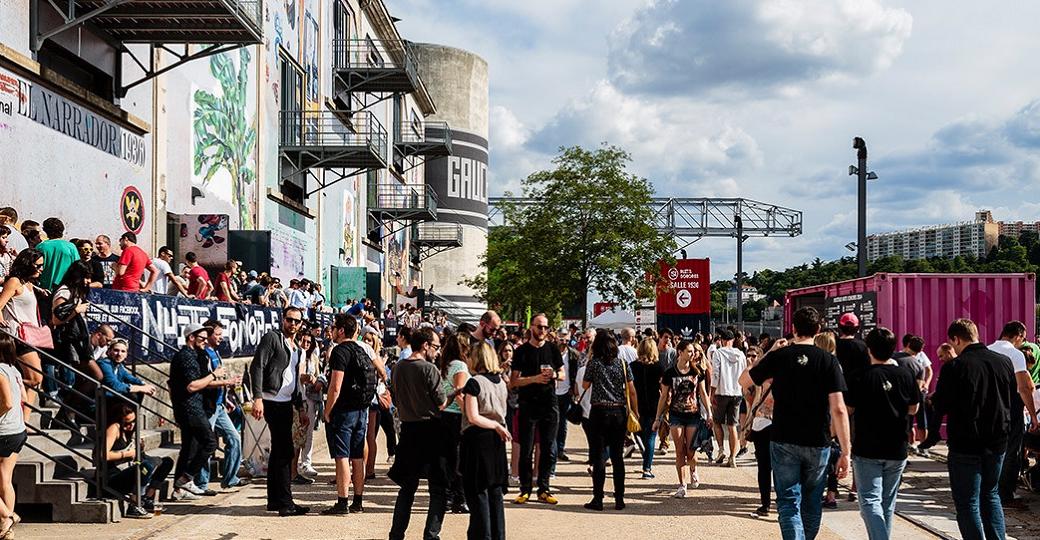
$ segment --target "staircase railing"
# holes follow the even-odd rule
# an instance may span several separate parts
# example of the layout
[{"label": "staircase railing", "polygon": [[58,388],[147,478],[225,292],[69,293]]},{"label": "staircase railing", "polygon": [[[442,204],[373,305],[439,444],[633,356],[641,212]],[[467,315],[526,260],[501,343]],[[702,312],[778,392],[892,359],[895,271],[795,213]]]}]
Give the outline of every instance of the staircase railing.
[{"label": "staircase railing", "polygon": [[[68,471],[69,476],[81,479],[93,487],[98,498],[110,495],[119,500],[128,501],[130,495],[117,492],[108,486],[109,466],[107,456],[106,432],[108,423],[107,414],[111,401],[125,403],[134,409],[137,419],[134,430],[135,461],[130,464],[138,469],[135,478],[135,493],[141,494],[141,444],[140,439],[141,409],[157,413],[106,386],[100,381],[46,351],[24,341],[4,328],[0,329],[20,344],[36,352],[40,358],[74,374],[78,381],[86,382],[94,387],[92,396],[69,384],[59,377],[47,374],[44,369],[35,367],[23,362],[20,366],[41,375],[44,380],[49,380],[65,392],[65,397],[56,400],[60,405],[57,416],[51,421],[78,434],[91,444],[92,449],[90,457],[68,442],[63,442],[45,431],[42,424],[45,411],[38,405],[27,403],[23,404],[30,410],[40,415],[40,425],[33,425],[30,419],[26,418],[26,430],[49,440],[71,454],[94,464],[94,476],[84,473],[75,462],[70,464],[27,440],[25,446],[52,462],[58,467]],[[95,424],[93,437],[80,433],[81,426],[66,423],[65,418],[61,418],[63,412],[70,412],[76,416]],[[94,409],[94,417],[89,416],[77,407],[64,402],[71,393],[84,401],[79,406]]]}]

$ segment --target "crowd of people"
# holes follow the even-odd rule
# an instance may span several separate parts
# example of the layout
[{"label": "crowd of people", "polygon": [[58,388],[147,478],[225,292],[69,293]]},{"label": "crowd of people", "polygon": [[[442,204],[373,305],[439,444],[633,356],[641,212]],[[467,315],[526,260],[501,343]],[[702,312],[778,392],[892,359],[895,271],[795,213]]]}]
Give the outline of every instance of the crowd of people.
[{"label": "crowd of people", "polygon": [[[421,479],[427,481],[430,497],[423,537],[438,538],[445,513],[469,514],[469,538],[504,538],[506,491],[514,504],[558,504],[552,485],[558,463],[572,461],[566,446],[569,425],[581,427],[586,437],[593,498],[583,506],[590,511],[604,510],[607,464],[611,465],[614,509],[625,510],[625,460],[638,450],[641,479],[654,479],[655,458],[672,448],[678,483],[672,496],[686,499],[701,483],[698,461],[734,468],[753,445],[761,503],[749,513],[765,518],[775,506],[783,539],[815,538],[825,509],[838,506],[839,479],[853,475],[847,501],[857,502],[870,539],[891,538],[896,497],[910,453],[927,456],[946,428],[950,486],[961,534],[966,538],[1004,538],[1003,509],[1023,507],[1015,492],[1031,451],[1040,450],[1036,389],[1040,381],[1040,347],[1026,341],[1026,325],[1008,321],[996,342],[986,347],[970,319],[953,320],[936,352],[942,369],[934,371],[923,338],[878,327],[865,332],[855,314],[842,314],[836,328],[826,329],[818,311],[805,307],[792,314],[793,334],[751,336],[734,327],[680,337],[674,331],[555,328],[544,313],[532,317],[528,328],[508,331],[493,310],[475,324],[450,325],[446,314],[402,304],[380,311],[369,298],[350,302],[324,327],[313,315],[328,310],[318,285],[303,278],[282,291],[278,278],[243,271],[231,260],[213,281],[190,252],[180,273],[172,272],[173,250],[163,247],[150,259],[130,232],[120,236],[118,256],[107,237],[68,241],[61,220],[25,221],[17,233],[9,227],[18,217],[0,208],[0,370],[7,382],[0,381],[0,538],[21,520],[14,512],[13,466],[26,439],[26,408],[42,397],[60,402],[58,417],[78,436],[83,418],[94,418],[89,404],[76,399],[100,380],[109,391],[107,425],[102,427],[109,489],[128,496],[127,516],[147,518],[159,509],[158,488],[172,478],[175,500],[189,501],[216,494],[210,487],[211,462],[220,440],[224,444],[220,488],[231,489],[251,482],[241,471],[244,414],[266,423],[270,434],[266,508],[284,517],[311,511],[294,500],[293,485],[314,483],[313,438],[321,423],[335,470],[336,497],[321,514],[336,515],[364,512],[365,483],[375,476],[381,428],[390,465],[387,475],[399,487],[389,537],[404,539]],[[95,287],[273,306],[282,310],[280,327],[263,336],[245,374],[231,374],[219,353],[224,327],[217,319],[183,327],[183,346],[171,359],[168,388],[182,443],[177,460],[145,455],[133,440],[141,401],[158,390],[124,366],[131,348],[106,325],[87,327],[88,293]],[[60,370],[39,360],[43,343],[77,370]]]}]

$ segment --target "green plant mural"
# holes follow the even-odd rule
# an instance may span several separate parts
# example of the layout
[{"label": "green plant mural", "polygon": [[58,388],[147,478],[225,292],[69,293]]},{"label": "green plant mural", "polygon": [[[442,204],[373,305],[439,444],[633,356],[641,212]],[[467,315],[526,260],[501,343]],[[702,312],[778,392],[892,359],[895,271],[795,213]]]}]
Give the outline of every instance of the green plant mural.
[{"label": "green plant mural", "polygon": [[237,68],[230,52],[210,57],[210,72],[220,85],[220,92],[216,95],[205,90],[196,90],[194,94],[194,176],[202,178],[202,187],[206,187],[215,175],[225,169],[231,177],[231,191],[232,203],[238,206],[240,221],[239,226],[243,229],[251,229],[253,225],[250,190],[255,181],[253,153],[257,137],[255,113],[252,119],[246,118],[251,54],[246,46],[239,49],[239,60]]}]

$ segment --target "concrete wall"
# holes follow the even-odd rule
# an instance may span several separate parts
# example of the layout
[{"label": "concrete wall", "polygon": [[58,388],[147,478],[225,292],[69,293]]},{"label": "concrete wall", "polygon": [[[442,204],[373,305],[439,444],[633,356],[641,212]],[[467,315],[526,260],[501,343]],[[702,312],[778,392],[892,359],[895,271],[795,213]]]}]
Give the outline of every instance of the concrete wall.
[{"label": "concrete wall", "polygon": [[437,114],[428,119],[447,121],[455,136],[453,142],[454,157],[430,161],[427,165],[427,184],[435,186],[440,200],[438,220],[463,224],[463,246],[436,255],[424,261],[424,286],[470,310],[475,319],[487,306],[477,299],[473,290],[461,284],[460,280],[473,277],[483,272],[479,262],[487,247],[487,180],[489,113],[488,64],[480,57],[465,50],[433,44],[417,44],[416,49],[421,73],[438,108]]}]

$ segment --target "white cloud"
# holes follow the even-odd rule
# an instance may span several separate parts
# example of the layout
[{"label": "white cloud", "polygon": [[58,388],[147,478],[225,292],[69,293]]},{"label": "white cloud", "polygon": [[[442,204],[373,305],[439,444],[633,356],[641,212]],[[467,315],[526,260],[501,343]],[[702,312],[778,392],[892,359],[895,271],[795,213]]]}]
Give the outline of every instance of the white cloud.
[{"label": "white cloud", "polygon": [[612,81],[623,90],[652,94],[679,95],[721,91],[727,94],[796,93],[796,86],[806,81],[858,78],[886,68],[898,57],[911,31],[912,18],[906,10],[887,7],[877,0],[769,0],[756,2],[749,0],[653,0],[616,28],[609,40],[608,72]]}]

